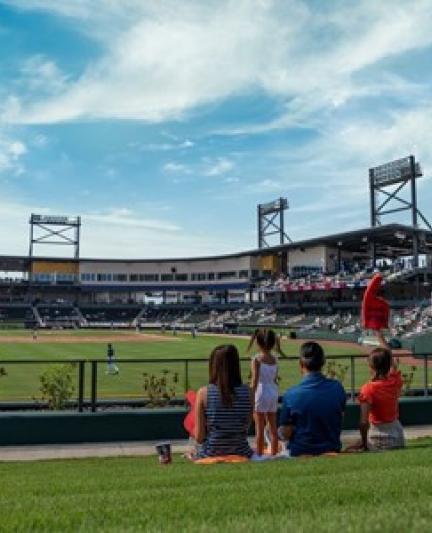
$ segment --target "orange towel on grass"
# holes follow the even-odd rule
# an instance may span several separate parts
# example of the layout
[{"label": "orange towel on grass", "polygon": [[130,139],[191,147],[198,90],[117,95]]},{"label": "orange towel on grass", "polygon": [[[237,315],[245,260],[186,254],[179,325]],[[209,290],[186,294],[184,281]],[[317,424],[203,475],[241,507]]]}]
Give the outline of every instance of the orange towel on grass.
[{"label": "orange towel on grass", "polygon": [[236,455],[225,455],[227,456],[205,457],[207,458],[198,459],[194,461],[197,464],[218,464],[227,463],[231,464],[238,463],[245,463],[250,461],[247,457]]},{"label": "orange towel on grass", "polygon": [[[214,464],[225,464],[246,463],[250,461],[247,457],[235,455],[229,455],[225,456],[208,457],[200,459],[194,461],[194,463],[207,465]],[[315,455],[302,455],[295,458],[298,459],[310,459],[320,457],[329,457],[333,458],[346,454],[343,452],[328,452],[317,456]]]}]

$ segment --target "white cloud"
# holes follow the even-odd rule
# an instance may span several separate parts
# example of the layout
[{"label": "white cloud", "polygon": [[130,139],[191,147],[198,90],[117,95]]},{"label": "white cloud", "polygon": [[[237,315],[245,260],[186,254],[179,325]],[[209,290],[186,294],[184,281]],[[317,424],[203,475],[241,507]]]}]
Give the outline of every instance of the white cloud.
[{"label": "white cloud", "polygon": [[[228,241],[224,236],[209,236],[207,232],[196,228],[189,232],[177,224],[164,220],[141,218],[138,213],[127,208],[115,207],[103,211],[82,213],[81,257],[126,258],[150,258],[204,256],[237,251],[242,248],[242,244],[234,239]],[[54,208],[15,201],[1,197],[0,202],[0,226],[13,228],[13,231],[2,233],[2,249],[4,254],[26,255],[28,248],[28,220],[30,213],[57,214],[62,210],[59,205]],[[35,251],[37,255],[58,256],[70,256],[64,248],[52,246],[39,246]]]},{"label": "white cloud", "polygon": [[17,174],[22,173],[23,169],[21,162],[22,157],[27,153],[27,148],[25,144],[18,140],[7,137],[0,132],[0,173],[8,171]]},{"label": "white cloud", "polygon": [[260,181],[255,182],[251,183],[245,187],[245,191],[253,194],[257,193],[260,194],[264,194],[272,192],[281,192],[287,190],[287,186],[286,182],[267,178]]},{"label": "white cloud", "polygon": [[220,157],[215,160],[211,162],[209,162],[207,167],[203,173],[207,176],[219,176],[228,172],[234,168],[234,163],[228,159],[224,157]]},{"label": "white cloud", "polygon": [[172,162],[168,162],[163,165],[163,170],[165,173],[180,174],[188,174],[191,172],[190,168],[186,165],[177,162],[171,161]]},{"label": "white cloud", "polygon": [[41,92],[45,94],[56,94],[67,89],[68,76],[64,75],[56,64],[42,55],[38,54],[27,59],[22,66],[20,70],[21,76],[19,82],[26,86],[26,90],[30,92],[35,91]]},{"label": "white cloud", "polygon": [[34,146],[41,149],[46,148],[49,144],[49,138],[45,135],[41,134],[37,134],[32,138],[32,142],[33,146]]},{"label": "white cloud", "polygon": [[387,4],[378,2],[340,3],[332,10],[309,9],[307,3],[296,0],[228,0],[215,2],[156,0],[145,2],[104,0],[96,10],[89,0],[55,2],[51,0],[9,1],[9,3],[24,8],[48,9],[60,15],[78,18],[92,28],[95,35],[100,35],[102,25],[105,33],[105,55],[98,61],[89,65],[79,80],[69,82],[59,95],[42,99],[20,108],[12,98],[6,118],[11,121],[26,123],[49,123],[80,119],[127,118],[155,122],[180,118],[190,110],[255,88],[287,101],[285,114],[274,122],[277,128],[297,123],[313,111],[335,108],[353,98],[378,91],[386,82],[384,78],[377,86],[354,79],[353,74],[388,57],[431,44],[432,3],[427,0],[412,2],[394,1],[390,10]]},{"label": "white cloud", "polygon": [[143,151],[152,151],[156,152],[160,151],[164,152],[165,151],[180,150],[189,149],[195,146],[194,142],[188,139],[183,140],[185,141],[172,142],[158,143],[149,143],[143,144],[136,142],[129,143],[129,147]]},{"label": "white cloud", "polygon": [[101,224],[106,227],[125,227],[142,228],[148,230],[156,230],[160,233],[175,233],[181,231],[181,229],[178,225],[166,222],[167,221],[148,219],[139,217],[131,210],[127,208],[113,208],[104,212],[92,213],[82,215],[83,222],[89,221]]}]

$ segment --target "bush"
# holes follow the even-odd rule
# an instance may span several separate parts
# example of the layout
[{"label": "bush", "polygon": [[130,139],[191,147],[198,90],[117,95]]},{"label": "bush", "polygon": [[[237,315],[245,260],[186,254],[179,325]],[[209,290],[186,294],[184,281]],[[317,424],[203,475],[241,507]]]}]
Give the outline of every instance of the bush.
[{"label": "bush", "polygon": [[39,378],[41,383],[40,390],[43,400],[48,402],[48,408],[51,410],[62,410],[66,408],[66,404],[72,397],[75,389],[73,383],[72,372],[74,368],[75,364],[65,364],[63,365],[54,365],[44,372]]},{"label": "bush", "polygon": [[409,371],[405,372],[402,373],[403,389],[403,391],[405,395],[409,395],[414,379],[417,368],[416,366],[411,366]]},{"label": "bush", "polygon": [[175,398],[176,392],[175,388],[179,380],[177,372],[172,372],[168,370],[162,370],[160,377],[154,374],[143,373],[144,380],[143,387],[148,399],[147,406],[150,407],[163,407],[167,405],[171,399]]},{"label": "bush", "polygon": [[326,365],[326,371],[325,375],[329,378],[338,380],[343,383],[349,368],[349,366],[337,362],[333,360],[329,360]]}]

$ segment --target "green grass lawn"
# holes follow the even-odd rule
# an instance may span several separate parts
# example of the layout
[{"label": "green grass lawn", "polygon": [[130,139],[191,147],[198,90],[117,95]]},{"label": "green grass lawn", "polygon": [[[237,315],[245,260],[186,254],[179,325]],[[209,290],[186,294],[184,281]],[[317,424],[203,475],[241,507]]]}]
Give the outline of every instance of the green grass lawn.
[{"label": "green grass lawn", "polygon": [[27,463],[0,463],[2,486],[0,494],[1,516],[0,531],[111,532],[260,532],[430,532],[432,522],[432,440],[416,441],[406,450],[392,452],[300,460],[287,460],[264,463],[206,466],[194,465],[176,456],[171,466],[159,466],[156,457],[62,460]]},{"label": "green grass lawn", "polygon": [[[222,343],[234,343],[238,348],[242,357],[246,357],[247,339],[218,336],[199,336],[194,340],[189,334],[179,335],[173,342],[171,334],[166,333],[167,341],[142,342],[118,341],[114,342],[120,373],[117,377],[105,375],[106,365],[99,365],[98,380],[98,394],[100,398],[138,398],[143,396],[143,372],[158,374],[165,369],[178,372],[179,381],[176,387],[176,395],[181,396],[186,386],[195,389],[206,383],[208,372],[206,362],[189,363],[187,380],[185,364],[173,362],[168,363],[126,364],[121,362],[121,358],[150,359],[207,358],[214,347]],[[30,337],[31,331],[3,330],[0,333],[0,366],[4,367],[8,375],[0,379],[0,400],[31,400],[39,395],[39,375],[46,369],[48,365],[34,364],[19,365],[15,364],[2,364],[2,360],[17,360],[29,358],[56,359],[80,359],[105,358],[107,344],[83,342],[80,338],[91,335],[97,337],[113,334],[117,336],[131,335],[130,331],[93,331],[83,330],[55,332],[59,335],[70,335],[76,342],[65,344],[50,342],[51,332],[40,332],[38,341],[31,343],[1,343],[2,335]],[[280,360],[280,387],[282,391],[299,380],[299,373],[297,361]],[[343,355],[360,353],[360,348],[354,347],[349,349],[336,343],[325,347],[327,355]],[[356,360],[356,389],[368,379],[368,371],[365,361]],[[282,346],[287,355],[297,356],[299,347],[295,342],[284,340]],[[419,367],[415,377],[415,384],[422,386],[422,373]],[[86,394],[89,395],[90,369],[88,364],[86,372]],[[247,379],[249,372],[249,363],[242,363],[243,378]],[[350,389],[350,372],[348,371],[344,380],[345,388]],[[341,360],[341,364],[349,364],[348,360]],[[146,333],[136,335],[138,339]]]}]

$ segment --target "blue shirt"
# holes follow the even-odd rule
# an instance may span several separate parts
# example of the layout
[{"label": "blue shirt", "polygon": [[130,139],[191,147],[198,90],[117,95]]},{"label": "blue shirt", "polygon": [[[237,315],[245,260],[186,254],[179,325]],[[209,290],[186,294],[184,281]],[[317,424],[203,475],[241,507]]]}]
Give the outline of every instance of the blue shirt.
[{"label": "blue shirt", "polygon": [[282,408],[279,421],[281,426],[294,425],[293,435],[288,444],[288,448],[292,456],[307,454],[317,455],[328,452],[340,451],[341,447],[340,437],[342,426],[342,420],[346,402],[346,393],[340,382],[335,380],[326,378],[323,374],[318,372],[307,374],[298,385],[288,389],[283,398]]}]

